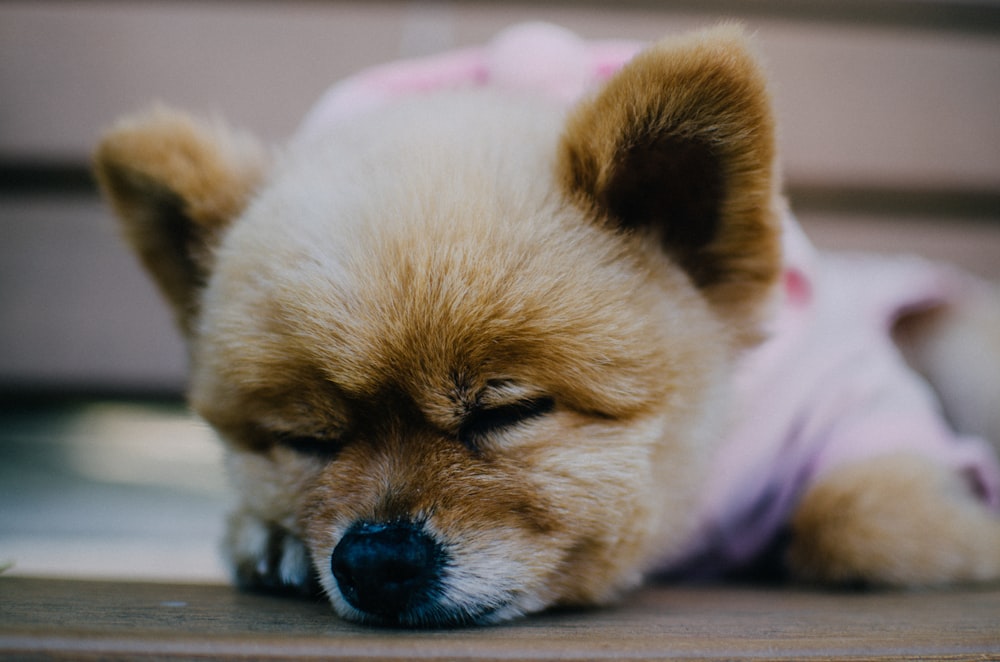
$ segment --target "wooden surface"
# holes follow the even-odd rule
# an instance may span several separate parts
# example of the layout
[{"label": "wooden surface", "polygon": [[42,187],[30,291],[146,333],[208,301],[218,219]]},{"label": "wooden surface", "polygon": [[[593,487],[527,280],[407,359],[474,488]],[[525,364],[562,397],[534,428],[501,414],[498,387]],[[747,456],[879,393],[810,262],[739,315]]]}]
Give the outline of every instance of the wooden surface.
[{"label": "wooden surface", "polygon": [[827,593],[785,589],[715,588],[650,588],[633,595],[618,607],[601,610],[545,614],[504,626],[429,632],[379,630],[350,625],[335,618],[326,604],[242,594],[224,586],[94,582],[0,577],[0,659],[311,659],[544,659],[565,660],[604,659],[1000,659],[1000,589],[917,593]]}]

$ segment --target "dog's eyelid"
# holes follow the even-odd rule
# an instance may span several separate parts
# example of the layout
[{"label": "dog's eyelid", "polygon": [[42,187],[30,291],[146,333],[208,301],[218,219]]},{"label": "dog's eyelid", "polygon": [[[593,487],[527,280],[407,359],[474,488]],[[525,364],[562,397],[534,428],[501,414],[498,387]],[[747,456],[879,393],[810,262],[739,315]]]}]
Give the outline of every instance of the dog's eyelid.
[{"label": "dog's eyelid", "polygon": [[283,447],[301,454],[330,459],[338,453],[342,447],[341,431],[318,425],[295,429],[260,429],[261,436],[269,440],[270,444]]},{"label": "dog's eyelid", "polygon": [[331,459],[339,453],[341,445],[337,439],[323,436],[279,434],[275,436],[277,444],[301,454],[319,457],[326,459]]},{"label": "dog's eyelid", "polygon": [[491,406],[477,406],[466,414],[458,430],[459,440],[468,447],[476,450],[480,441],[489,435],[543,416],[552,411],[555,406],[555,400],[548,396],[539,396]]},{"label": "dog's eyelid", "polygon": [[538,389],[525,386],[516,382],[505,380],[491,380],[477,396],[476,401],[476,406],[483,409],[496,408],[507,406],[515,406],[520,403],[533,401],[544,397]]}]

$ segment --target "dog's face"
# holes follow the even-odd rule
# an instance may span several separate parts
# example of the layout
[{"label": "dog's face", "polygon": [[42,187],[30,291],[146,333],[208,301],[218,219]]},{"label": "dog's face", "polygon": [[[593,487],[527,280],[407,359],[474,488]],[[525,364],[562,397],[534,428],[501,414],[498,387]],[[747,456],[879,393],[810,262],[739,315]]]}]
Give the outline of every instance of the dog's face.
[{"label": "dog's face", "polygon": [[719,30],[654,48],[624,69],[598,96],[566,114],[543,103],[501,98],[487,92],[454,92],[408,101],[330,129],[323,139],[293,146],[269,162],[240,138],[166,111],[122,126],[107,137],[98,156],[98,174],[136,249],[173,305],[192,352],[192,405],[228,442],[244,515],[303,543],[322,587],[343,617],[382,624],[433,625],[497,621],[552,605],[600,602],[637,581],[651,555],[667,558],[686,541],[705,464],[724,423],[726,376],[738,351],[752,342],[779,263],[772,171],[772,127],[762,79],[733,30]]}]

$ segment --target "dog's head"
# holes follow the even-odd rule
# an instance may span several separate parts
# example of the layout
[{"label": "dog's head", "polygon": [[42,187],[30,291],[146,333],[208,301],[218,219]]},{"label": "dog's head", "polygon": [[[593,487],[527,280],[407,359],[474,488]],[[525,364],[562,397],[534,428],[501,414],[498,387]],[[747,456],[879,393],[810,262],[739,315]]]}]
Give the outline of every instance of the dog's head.
[{"label": "dog's head", "polygon": [[219,431],[232,450],[234,476],[248,511],[302,539],[335,610],[349,619],[388,624],[431,625],[494,621],[557,604],[599,603],[636,582],[652,557],[668,558],[683,546],[707,460],[727,416],[723,396],[736,353],[756,340],[763,309],[780,267],[772,121],[763,78],[736,29],[725,28],[659,44],[637,57],[592,98],[567,113],[539,102],[465,90],[406,101],[330,129],[327,135],[272,157],[227,129],[163,110],[113,129],[97,153],[98,174],[132,244],[170,301],[191,348],[193,407]]}]

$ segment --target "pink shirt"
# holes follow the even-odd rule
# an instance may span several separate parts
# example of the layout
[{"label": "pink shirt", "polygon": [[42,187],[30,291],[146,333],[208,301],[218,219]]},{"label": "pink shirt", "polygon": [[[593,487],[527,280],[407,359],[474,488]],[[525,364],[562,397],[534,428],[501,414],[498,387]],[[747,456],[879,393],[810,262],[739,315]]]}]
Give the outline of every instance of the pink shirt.
[{"label": "pink shirt", "polygon": [[[1000,510],[1000,466],[991,448],[983,440],[957,435],[945,424],[935,396],[925,382],[905,365],[890,336],[890,328],[900,314],[950,301],[977,284],[955,270],[917,258],[816,253],[789,213],[784,221],[784,281],[767,342],[743,358],[736,376],[736,420],[718,454],[698,513],[700,526],[681,559],[671,559],[661,571],[690,578],[715,576],[748,563],[774,543],[806,488],[836,467],[896,451],[912,451],[930,457],[967,477],[976,493],[990,506]],[[585,42],[565,30],[547,24],[527,24],[507,30],[486,46],[372,68],[333,86],[306,117],[295,139],[306,140],[329,125],[408,96],[449,88],[490,85],[503,89],[534,92],[568,104],[612,75],[643,46],[637,42]]]},{"label": "pink shirt", "polygon": [[775,542],[805,490],[833,469],[854,462],[900,451],[917,452],[967,477],[974,492],[990,507],[1000,511],[1000,465],[991,446],[981,439],[956,434],[944,420],[937,397],[926,382],[908,367],[891,338],[891,327],[900,315],[956,300],[981,284],[956,269],[915,257],[825,253],[815,251],[789,215],[785,220],[783,293],[766,342],[743,358],[736,377],[736,423],[718,452],[699,512],[700,528],[680,561],[672,560],[666,572],[687,577],[713,577],[751,562]]}]

